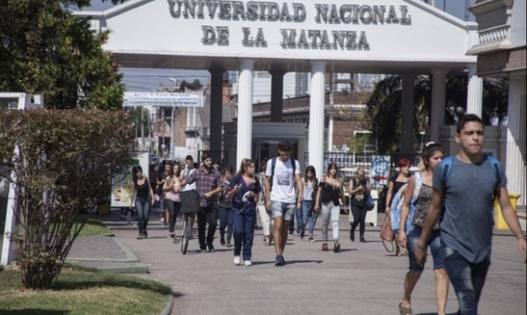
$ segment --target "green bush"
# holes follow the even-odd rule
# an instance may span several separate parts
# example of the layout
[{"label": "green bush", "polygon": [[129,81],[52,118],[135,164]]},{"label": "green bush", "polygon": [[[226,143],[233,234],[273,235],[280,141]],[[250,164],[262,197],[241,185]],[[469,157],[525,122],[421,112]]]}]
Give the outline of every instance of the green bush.
[{"label": "green bush", "polygon": [[125,113],[96,110],[31,110],[29,111],[0,111],[0,162],[6,163],[13,168],[9,180],[14,182],[17,188],[16,197],[17,206],[16,217],[18,225],[13,237],[17,245],[17,260],[21,269],[23,285],[27,288],[45,288],[50,286],[59,273],[72,245],[82,228],[80,210],[95,204],[100,200],[108,198],[112,177],[127,170],[131,162],[131,153],[134,140],[134,128]]}]

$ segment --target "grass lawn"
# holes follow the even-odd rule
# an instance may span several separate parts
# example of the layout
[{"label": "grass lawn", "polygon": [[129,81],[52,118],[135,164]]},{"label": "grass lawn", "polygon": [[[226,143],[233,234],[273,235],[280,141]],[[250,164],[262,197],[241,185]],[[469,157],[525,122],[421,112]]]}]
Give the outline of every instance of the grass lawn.
[{"label": "grass lawn", "polygon": [[101,221],[96,218],[90,217],[88,217],[84,226],[79,235],[80,236],[97,236],[112,235],[113,233],[110,229],[105,226]]},{"label": "grass lawn", "polygon": [[135,277],[111,274],[77,268],[65,267],[53,288],[49,290],[24,290],[21,284],[19,271],[11,270],[0,271],[0,315],[59,315],[66,314],[70,315],[79,314],[118,314],[156,315],[160,313],[167,301],[167,295],[171,294],[170,288],[160,283]]}]

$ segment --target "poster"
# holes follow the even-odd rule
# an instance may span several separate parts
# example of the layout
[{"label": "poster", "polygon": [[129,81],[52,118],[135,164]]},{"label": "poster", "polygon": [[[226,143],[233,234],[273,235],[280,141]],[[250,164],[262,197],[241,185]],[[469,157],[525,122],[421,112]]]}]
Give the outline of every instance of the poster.
[{"label": "poster", "polygon": [[149,176],[149,153],[138,153],[133,159],[132,165],[127,173],[115,177],[112,181],[111,204],[111,208],[128,207],[133,207],[132,201],[134,194],[134,190],[132,176],[132,168],[137,165],[140,165],[143,170],[144,175],[148,178]]}]

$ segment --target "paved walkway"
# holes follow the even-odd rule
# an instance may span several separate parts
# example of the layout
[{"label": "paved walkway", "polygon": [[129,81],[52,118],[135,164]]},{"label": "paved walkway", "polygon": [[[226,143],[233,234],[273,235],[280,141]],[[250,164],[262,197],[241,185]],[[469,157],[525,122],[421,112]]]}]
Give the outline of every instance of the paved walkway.
[{"label": "paved walkway", "polygon": [[[147,240],[136,240],[136,231],[133,227],[115,226],[114,232],[138,257],[141,262],[150,264],[151,277],[170,284],[176,295],[173,313],[177,315],[209,315],[225,315],[340,314],[398,314],[397,305],[401,296],[403,277],[407,269],[407,257],[390,257],[378,240],[378,231],[369,231],[366,237],[370,242],[363,244],[349,242],[348,230],[340,234],[343,250],[340,254],[320,251],[321,243],[313,244],[293,237],[286,249],[285,257],[290,264],[281,268],[273,267],[274,249],[263,245],[261,231],[257,231],[254,252],[254,267],[237,267],[232,264],[232,250],[217,246],[218,252],[199,254],[192,252],[185,256],[181,255],[179,248],[167,236],[167,231],[157,222],[158,214],[152,214],[152,229]],[[482,299],[480,314],[518,315],[526,313],[526,264],[522,263],[516,250],[515,241],[511,236],[495,236],[493,262]],[[432,271],[427,269],[416,289],[414,296],[414,313],[419,314],[434,314],[435,308]],[[447,312],[456,312],[457,302],[451,293]],[[342,229],[349,228],[345,216],[341,220]],[[192,240],[190,246],[191,250],[198,247],[197,240]]]}]

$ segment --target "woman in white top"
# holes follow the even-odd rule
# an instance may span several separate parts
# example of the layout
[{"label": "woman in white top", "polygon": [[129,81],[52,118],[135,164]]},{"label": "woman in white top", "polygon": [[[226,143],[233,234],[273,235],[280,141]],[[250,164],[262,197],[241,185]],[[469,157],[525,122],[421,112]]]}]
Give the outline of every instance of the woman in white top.
[{"label": "woman in white top", "polygon": [[181,205],[179,193],[180,193],[182,188],[180,176],[180,168],[179,164],[173,164],[170,162],[166,164],[166,175],[165,182],[163,186],[163,189],[165,193],[165,205],[168,211],[169,231],[170,237],[175,238],[175,229],[176,219],[181,209]]}]

